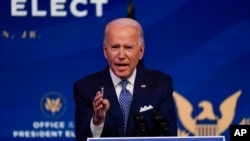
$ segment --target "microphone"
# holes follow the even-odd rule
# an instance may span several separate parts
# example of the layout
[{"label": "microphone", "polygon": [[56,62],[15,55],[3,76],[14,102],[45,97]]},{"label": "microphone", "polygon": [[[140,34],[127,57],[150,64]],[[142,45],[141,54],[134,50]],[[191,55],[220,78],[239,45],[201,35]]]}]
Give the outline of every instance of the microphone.
[{"label": "microphone", "polygon": [[138,112],[134,114],[133,117],[134,121],[136,124],[136,126],[138,129],[142,134],[144,136],[148,135],[149,131],[148,133],[148,126],[146,120],[145,122],[143,115]]},{"label": "microphone", "polygon": [[168,136],[168,122],[167,121],[160,113],[156,112],[152,114],[151,117],[152,120],[158,128],[159,129],[162,131],[165,136]]}]

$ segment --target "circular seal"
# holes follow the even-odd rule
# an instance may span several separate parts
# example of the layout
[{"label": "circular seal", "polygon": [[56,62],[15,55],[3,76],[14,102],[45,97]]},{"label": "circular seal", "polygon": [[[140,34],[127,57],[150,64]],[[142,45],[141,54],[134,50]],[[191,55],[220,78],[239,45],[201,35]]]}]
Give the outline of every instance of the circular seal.
[{"label": "circular seal", "polygon": [[61,93],[54,91],[50,91],[52,92],[45,93],[40,102],[40,108],[44,116],[51,119],[56,119],[60,117],[65,113],[66,109],[66,101],[64,97]]}]

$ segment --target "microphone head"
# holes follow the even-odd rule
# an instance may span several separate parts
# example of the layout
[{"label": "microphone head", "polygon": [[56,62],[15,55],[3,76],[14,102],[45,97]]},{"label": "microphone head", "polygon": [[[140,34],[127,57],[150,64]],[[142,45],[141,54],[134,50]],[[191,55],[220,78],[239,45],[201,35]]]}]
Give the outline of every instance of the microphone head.
[{"label": "microphone head", "polygon": [[143,116],[139,113],[137,112],[138,113],[134,113],[133,117],[134,119],[135,122],[136,120],[136,122],[144,120]]},{"label": "microphone head", "polygon": [[154,122],[158,124],[158,123],[162,121],[163,118],[161,114],[157,112],[153,112],[155,113],[152,113],[151,118]]}]

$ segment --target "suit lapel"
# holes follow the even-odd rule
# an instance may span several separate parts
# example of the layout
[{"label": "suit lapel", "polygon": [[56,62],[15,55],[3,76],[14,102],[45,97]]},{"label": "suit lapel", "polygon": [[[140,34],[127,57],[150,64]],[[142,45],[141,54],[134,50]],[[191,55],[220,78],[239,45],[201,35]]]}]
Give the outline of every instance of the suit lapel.
[{"label": "suit lapel", "polygon": [[134,107],[130,110],[131,114],[133,111],[133,113],[135,112],[139,112],[141,104],[142,104],[143,100],[144,98],[145,100],[145,96],[148,92],[150,88],[149,86],[150,86],[148,81],[147,80],[147,76],[144,75],[143,72],[142,68],[137,68],[137,72],[135,80],[134,89],[133,97],[133,101],[131,106]]}]

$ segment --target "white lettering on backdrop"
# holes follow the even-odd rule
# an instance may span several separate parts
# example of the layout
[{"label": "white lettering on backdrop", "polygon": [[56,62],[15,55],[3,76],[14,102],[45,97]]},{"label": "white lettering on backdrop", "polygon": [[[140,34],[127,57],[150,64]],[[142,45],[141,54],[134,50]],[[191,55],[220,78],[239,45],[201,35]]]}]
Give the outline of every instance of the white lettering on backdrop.
[{"label": "white lettering on backdrop", "polygon": [[95,15],[98,17],[102,17],[103,13],[103,5],[108,3],[108,0],[89,0],[89,3],[88,0],[72,0],[69,5],[69,11],[66,10],[66,4],[67,0],[50,0],[50,7],[49,9],[50,11],[43,9],[39,9],[39,2],[45,2],[42,0],[31,0],[31,6],[30,11],[27,9],[30,9],[26,6],[27,0],[11,0],[11,16],[24,17],[28,15],[28,12],[32,12],[30,13],[32,17],[43,17],[48,16],[48,12],[49,13],[51,17],[65,17],[67,16],[69,12],[75,17],[84,17],[88,15],[88,9],[79,9],[78,6],[82,6],[81,5],[85,7],[89,5],[89,4],[94,5],[95,5]]}]

